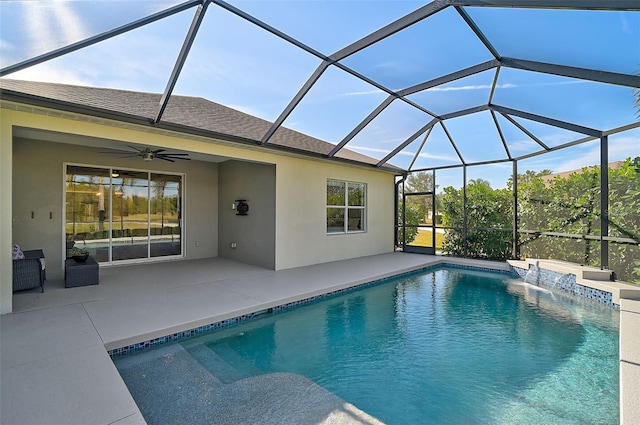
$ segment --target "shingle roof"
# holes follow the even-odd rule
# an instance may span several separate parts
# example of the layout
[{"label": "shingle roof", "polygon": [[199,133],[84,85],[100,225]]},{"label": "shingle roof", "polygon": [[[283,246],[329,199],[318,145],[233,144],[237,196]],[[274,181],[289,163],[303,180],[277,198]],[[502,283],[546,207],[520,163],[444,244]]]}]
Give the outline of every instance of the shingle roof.
[{"label": "shingle roof", "polygon": [[[9,94],[20,94],[27,95],[32,99],[55,101],[54,107],[62,109],[66,107],[81,108],[83,113],[99,115],[103,112],[110,113],[109,116],[126,120],[130,118],[138,122],[146,122],[150,124],[157,111],[161,98],[161,94],[124,90],[18,80],[0,79],[0,97],[5,97]],[[172,95],[162,118],[162,124],[176,125],[186,131],[193,130],[214,135],[223,139],[258,143],[271,126],[271,122],[262,119],[199,97]],[[281,126],[265,147],[279,147],[286,148],[304,153],[326,155],[334,148],[333,144],[312,137]],[[371,165],[378,163],[376,159],[342,148],[335,156]]]}]

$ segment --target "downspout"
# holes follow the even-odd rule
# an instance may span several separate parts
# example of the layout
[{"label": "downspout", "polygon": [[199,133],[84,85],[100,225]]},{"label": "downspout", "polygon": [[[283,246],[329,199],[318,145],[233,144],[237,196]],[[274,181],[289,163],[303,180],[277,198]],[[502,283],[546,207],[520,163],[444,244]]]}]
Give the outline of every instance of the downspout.
[{"label": "downspout", "polygon": [[[395,220],[394,227],[394,247],[399,246],[399,228],[398,224],[400,220],[398,208],[399,198],[399,186],[404,183],[406,177],[406,173],[402,174],[402,178],[395,183],[394,215]],[[405,230],[405,209],[404,194],[404,190],[402,190],[402,223],[403,235],[402,246],[403,252],[405,247],[405,239],[404,235],[406,234]]]}]

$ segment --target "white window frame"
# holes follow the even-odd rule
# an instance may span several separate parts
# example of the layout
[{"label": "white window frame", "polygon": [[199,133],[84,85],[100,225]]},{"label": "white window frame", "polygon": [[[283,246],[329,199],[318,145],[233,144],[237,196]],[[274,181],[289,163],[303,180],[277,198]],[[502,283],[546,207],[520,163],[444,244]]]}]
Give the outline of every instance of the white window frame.
[{"label": "white window frame", "polygon": [[[344,205],[330,205],[327,199],[328,197],[326,192],[325,194],[326,205],[325,208],[325,219],[326,235],[337,235],[352,234],[365,233],[367,228],[367,216],[366,212],[367,208],[367,184],[362,182],[356,182],[329,178],[326,182],[326,191],[328,191],[329,185],[332,182],[344,184],[345,193],[344,194]],[[344,225],[342,231],[330,231],[328,225],[328,215],[327,213],[329,208],[343,210],[343,219]],[[363,186],[363,205],[349,205],[349,189],[350,185],[356,185]],[[349,210],[361,210],[361,218],[360,229],[354,230],[349,230]]]}]

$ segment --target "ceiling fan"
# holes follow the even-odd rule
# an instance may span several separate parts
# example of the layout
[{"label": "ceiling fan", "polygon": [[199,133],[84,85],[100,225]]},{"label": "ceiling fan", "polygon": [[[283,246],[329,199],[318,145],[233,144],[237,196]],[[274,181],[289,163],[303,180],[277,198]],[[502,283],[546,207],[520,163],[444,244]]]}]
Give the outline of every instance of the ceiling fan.
[{"label": "ceiling fan", "polygon": [[100,153],[123,155],[121,158],[135,157],[137,156],[141,157],[145,161],[151,161],[155,159],[160,159],[165,161],[174,162],[178,159],[181,160],[190,160],[187,153],[165,152],[165,149],[161,149],[151,150],[151,148],[140,149],[134,146],[126,145],[134,151],[114,149],[110,149],[110,151]]}]

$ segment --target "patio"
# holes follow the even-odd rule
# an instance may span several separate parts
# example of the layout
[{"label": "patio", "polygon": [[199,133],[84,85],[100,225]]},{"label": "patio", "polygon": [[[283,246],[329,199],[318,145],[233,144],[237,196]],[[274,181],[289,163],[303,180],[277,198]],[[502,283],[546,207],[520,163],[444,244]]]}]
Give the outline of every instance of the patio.
[{"label": "patio", "polygon": [[[14,294],[14,312],[0,317],[2,388],[0,423],[6,424],[23,423],[134,424],[145,422],[106,351],[115,348],[234,317],[423,267],[443,261],[442,257],[402,253],[391,253],[325,264],[275,271],[218,258],[101,268],[99,285],[65,289],[62,280],[46,281],[44,293],[28,292]],[[344,413],[345,423],[362,423],[362,416]],[[472,264],[478,261],[446,258],[448,262]],[[505,263],[491,263],[493,267],[508,268]]]}]

